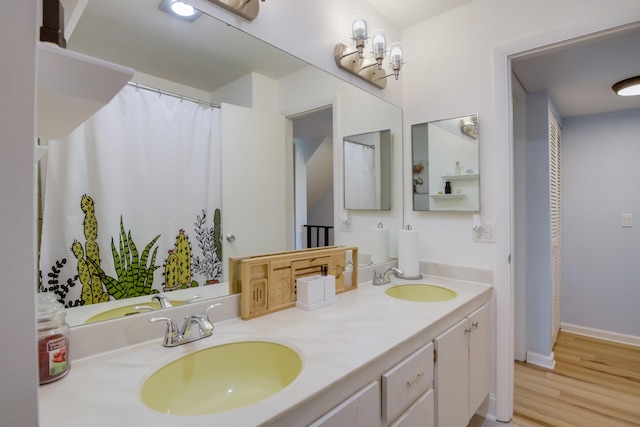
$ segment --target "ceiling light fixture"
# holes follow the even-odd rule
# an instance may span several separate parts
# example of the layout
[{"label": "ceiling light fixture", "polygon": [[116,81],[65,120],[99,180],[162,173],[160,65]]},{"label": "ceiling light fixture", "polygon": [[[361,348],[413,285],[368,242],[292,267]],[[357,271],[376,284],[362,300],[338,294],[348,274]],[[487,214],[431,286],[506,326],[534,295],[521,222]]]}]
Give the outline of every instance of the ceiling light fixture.
[{"label": "ceiling light fixture", "polygon": [[198,11],[194,7],[181,1],[177,0],[172,2],[170,6],[172,11],[176,14],[183,17],[188,17],[193,15]]},{"label": "ceiling light fixture", "polygon": [[613,91],[620,96],[635,96],[640,95],[640,76],[636,76],[621,81],[616,83],[612,87]]},{"label": "ceiling light fixture", "polygon": [[[358,16],[352,20],[352,35],[353,49],[339,42],[334,49],[334,58],[338,67],[380,88],[386,88],[386,78],[393,75],[397,81],[400,71],[404,63],[401,43],[397,42],[387,46],[388,40],[384,30],[375,30],[371,37],[371,50],[372,59],[366,58],[363,53],[368,41],[368,25],[365,18]],[[387,75],[383,67],[383,60],[388,54],[392,73]]]},{"label": "ceiling light fixture", "polygon": [[202,15],[202,12],[196,9],[191,5],[184,1],[180,0],[162,0],[157,8],[174,16],[180,18],[189,22],[192,22]]}]

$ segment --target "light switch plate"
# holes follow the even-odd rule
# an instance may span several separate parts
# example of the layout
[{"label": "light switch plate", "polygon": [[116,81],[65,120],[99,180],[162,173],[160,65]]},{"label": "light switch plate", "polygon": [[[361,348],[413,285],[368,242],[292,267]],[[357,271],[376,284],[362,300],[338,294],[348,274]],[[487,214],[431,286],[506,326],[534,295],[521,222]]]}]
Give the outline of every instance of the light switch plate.
[{"label": "light switch plate", "polygon": [[628,228],[632,227],[632,214],[622,214],[622,227],[628,227]]}]

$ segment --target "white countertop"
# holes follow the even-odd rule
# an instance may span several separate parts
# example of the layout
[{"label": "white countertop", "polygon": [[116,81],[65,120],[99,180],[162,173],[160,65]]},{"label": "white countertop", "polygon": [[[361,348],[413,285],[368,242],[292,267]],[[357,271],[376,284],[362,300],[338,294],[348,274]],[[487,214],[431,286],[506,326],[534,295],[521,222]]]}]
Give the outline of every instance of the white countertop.
[{"label": "white countertop", "polygon": [[[290,409],[303,404],[355,372],[418,334],[433,338],[475,309],[490,300],[491,285],[432,276],[426,276],[418,282],[444,286],[457,292],[458,296],[452,300],[434,303],[409,302],[389,297],[383,292],[392,285],[372,286],[370,282],[359,285],[359,289],[339,294],[337,304],[308,312],[295,307],[247,321],[238,318],[217,323],[212,337],[173,348],[162,347],[162,333],[157,339],[121,349],[73,361],[71,369],[65,378],[39,387],[40,426],[44,427],[63,426],[124,426],[139,425],[159,427],[166,426],[251,426],[266,425]],[[139,398],[139,390],[144,380],[163,365],[190,352],[229,342],[255,339],[283,343],[299,352],[303,360],[303,369],[294,382],[276,394],[252,405],[218,414],[195,416],[168,415],[148,409]],[[416,282],[393,279],[395,284],[408,284]]]}]

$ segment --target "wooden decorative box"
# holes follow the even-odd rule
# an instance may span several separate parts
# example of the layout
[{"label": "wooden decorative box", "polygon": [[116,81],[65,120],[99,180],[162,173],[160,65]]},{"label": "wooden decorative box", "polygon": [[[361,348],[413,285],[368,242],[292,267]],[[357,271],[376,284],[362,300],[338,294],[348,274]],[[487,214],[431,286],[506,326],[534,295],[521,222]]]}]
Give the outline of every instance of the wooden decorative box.
[{"label": "wooden decorative box", "polygon": [[230,290],[234,292],[241,292],[241,318],[246,320],[295,306],[296,298],[296,279],[303,277],[321,274],[323,265],[327,265],[328,273],[336,277],[336,294],[357,288],[357,268],[353,269],[350,283],[346,283],[343,273],[347,259],[347,252],[351,250],[353,265],[358,266],[358,247],[331,246],[238,258],[229,258],[229,282]]}]

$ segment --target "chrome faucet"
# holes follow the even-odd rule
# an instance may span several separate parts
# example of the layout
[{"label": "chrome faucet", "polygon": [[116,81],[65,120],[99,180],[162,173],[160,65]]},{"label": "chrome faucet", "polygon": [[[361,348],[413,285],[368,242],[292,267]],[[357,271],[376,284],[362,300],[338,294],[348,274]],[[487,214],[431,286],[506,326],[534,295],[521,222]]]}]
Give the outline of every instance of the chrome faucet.
[{"label": "chrome faucet", "polygon": [[398,278],[404,276],[404,272],[397,268],[389,265],[385,269],[381,271],[377,271],[373,270],[373,278],[372,285],[382,285],[390,283],[389,273],[393,271]]},{"label": "chrome faucet", "polygon": [[[173,307],[172,303],[166,295],[162,293],[152,295],[151,299],[158,302],[161,309],[169,308]],[[157,310],[153,307],[148,305],[139,305],[134,307],[134,310],[146,310],[153,311]],[[203,294],[197,294],[187,298],[183,302],[183,304],[187,304],[197,299],[202,298]]]},{"label": "chrome faucet", "polygon": [[[177,324],[172,318],[165,317],[152,318],[148,320],[153,323],[161,321],[166,321],[166,327],[163,345],[166,347],[173,347],[211,336],[213,334],[214,326],[208,316],[208,311],[222,304],[218,303],[209,306],[200,314],[185,316],[185,320],[179,331]],[[195,324],[197,331],[193,330]]]},{"label": "chrome faucet", "polygon": [[[165,294],[161,293],[160,294],[156,294],[152,296],[152,300],[156,300],[160,305],[161,308],[166,308],[173,307],[169,299]],[[197,299],[202,298],[203,294],[197,294],[187,298],[183,301],[183,304],[187,304]]]}]

